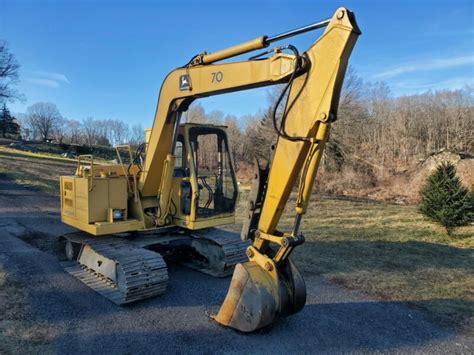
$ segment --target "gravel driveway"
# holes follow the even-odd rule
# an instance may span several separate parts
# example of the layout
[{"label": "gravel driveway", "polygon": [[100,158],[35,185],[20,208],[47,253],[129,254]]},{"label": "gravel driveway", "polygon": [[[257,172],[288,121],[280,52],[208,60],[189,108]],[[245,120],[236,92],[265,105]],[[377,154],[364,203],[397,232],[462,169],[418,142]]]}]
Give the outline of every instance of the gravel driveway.
[{"label": "gravel driveway", "polygon": [[[106,353],[133,354],[165,352],[178,353],[292,353],[388,352],[473,353],[474,340],[466,335],[457,334],[430,322],[419,312],[402,304],[381,301],[327,282],[322,277],[305,275],[308,292],[307,306],[300,313],[280,321],[271,328],[249,334],[242,334],[215,324],[208,316],[217,311],[227,291],[230,278],[218,279],[175,265],[169,267],[170,280],[167,292],[162,296],[125,307],[120,307],[103,298],[63,271],[54,255],[41,249],[47,249],[48,241],[70,229],[60,224],[57,199],[14,186],[0,180],[0,265],[26,292],[29,306],[23,317],[40,325],[46,332],[51,353]],[[42,239],[38,249],[20,238],[40,232],[37,238]]]}]

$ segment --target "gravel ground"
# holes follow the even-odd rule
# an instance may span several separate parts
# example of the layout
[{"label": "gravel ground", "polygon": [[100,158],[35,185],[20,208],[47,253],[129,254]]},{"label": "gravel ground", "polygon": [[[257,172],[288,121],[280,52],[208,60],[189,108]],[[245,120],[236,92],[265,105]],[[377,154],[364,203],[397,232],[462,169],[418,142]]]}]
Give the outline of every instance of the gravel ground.
[{"label": "gravel ground", "polygon": [[[120,307],[103,298],[63,271],[54,255],[40,249],[49,249],[47,240],[70,230],[60,224],[57,199],[14,186],[0,180],[0,265],[27,293],[28,309],[22,317],[41,325],[51,352],[74,354],[103,353],[134,354],[163,352],[182,353],[335,353],[352,352],[377,353],[381,352],[398,353],[426,352],[435,353],[473,353],[474,340],[466,335],[458,334],[430,322],[420,313],[399,303],[381,301],[330,283],[318,276],[306,276],[308,295],[307,305],[300,313],[279,321],[271,328],[251,334],[242,334],[220,326],[210,320],[209,315],[216,312],[226,293],[230,279],[218,279],[178,266],[169,266],[170,280],[167,292],[162,296],[125,307]],[[46,242],[36,243],[38,249],[20,239],[35,234]]]}]

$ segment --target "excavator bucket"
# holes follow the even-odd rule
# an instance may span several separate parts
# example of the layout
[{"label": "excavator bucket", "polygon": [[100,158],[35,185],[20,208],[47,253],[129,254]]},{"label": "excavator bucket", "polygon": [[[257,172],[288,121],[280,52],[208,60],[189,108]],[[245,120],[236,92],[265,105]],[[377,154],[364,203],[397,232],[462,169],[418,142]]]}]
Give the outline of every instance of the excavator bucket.
[{"label": "excavator bucket", "polygon": [[243,264],[238,264],[235,268],[228,293],[218,313],[214,318],[219,323],[243,332],[251,332],[257,329],[270,325],[280,316],[286,316],[297,312],[303,308],[306,300],[306,290],[303,278],[292,261],[288,259],[283,266],[275,268],[275,264],[271,262],[270,267],[263,268],[253,260]]}]

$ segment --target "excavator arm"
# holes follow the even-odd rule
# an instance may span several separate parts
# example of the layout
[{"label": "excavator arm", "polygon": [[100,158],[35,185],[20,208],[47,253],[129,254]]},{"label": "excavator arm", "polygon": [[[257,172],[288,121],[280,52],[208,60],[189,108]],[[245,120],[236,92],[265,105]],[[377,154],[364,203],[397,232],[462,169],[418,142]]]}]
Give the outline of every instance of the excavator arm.
[{"label": "excavator arm", "polygon": [[[304,61],[297,55],[295,59],[295,73],[301,70],[303,74],[291,76],[274,109],[274,125],[279,136],[269,168],[260,170],[254,182],[249,205],[248,218],[242,230],[242,238],[251,238],[253,242],[247,251],[249,263],[237,264],[228,294],[215,319],[222,324],[245,332],[252,331],[270,324],[279,316],[292,314],[302,309],[306,300],[306,291],[304,281],[296,266],[289,257],[294,248],[304,242],[304,237],[299,232],[300,222],[307,209],[312,187],[328,136],[331,123],[336,120],[340,93],[350,54],[360,33],[352,13],[342,8],[337,10],[323,34],[303,55]],[[292,231],[284,233],[276,229],[291,192],[299,177],[299,181],[295,207],[295,219]],[[279,124],[276,119],[276,112],[279,102],[285,94],[289,95]]]}]

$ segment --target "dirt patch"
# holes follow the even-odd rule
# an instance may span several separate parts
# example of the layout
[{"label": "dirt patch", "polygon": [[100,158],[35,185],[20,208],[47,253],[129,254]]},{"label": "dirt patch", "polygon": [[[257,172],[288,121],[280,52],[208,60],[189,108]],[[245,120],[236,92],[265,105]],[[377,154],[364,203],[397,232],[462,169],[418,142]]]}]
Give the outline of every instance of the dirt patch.
[{"label": "dirt patch", "polygon": [[466,159],[459,161],[456,167],[457,167],[457,172],[461,179],[462,183],[472,191],[474,191],[474,159]]},{"label": "dirt patch", "polygon": [[456,166],[457,174],[465,186],[472,191],[474,191],[474,159],[467,155],[455,153],[447,151],[441,151],[421,161],[402,171],[397,172],[379,171],[376,175],[370,174],[365,170],[345,168],[339,173],[329,173],[322,171],[318,180],[318,190],[324,193],[328,193],[334,195],[345,195],[368,198],[373,200],[391,202],[397,204],[414,204],[418,203],[420,198],[419,193],[426,182],[427,177],[434,172],[441,162],[447,161],[452,163]]},{"label": "dirt patch", "polygon": [[474,159],[468,157],[464,157],[459,154],[445,151],[429,157],[425,160],[409,174],[406,194],[415,200],[417,200],[419,191],[424,185],[428,176],[433,173],[442,162],[450,162],[456,166],[457,174],[465,186],[473,191],[474,185]]}]

